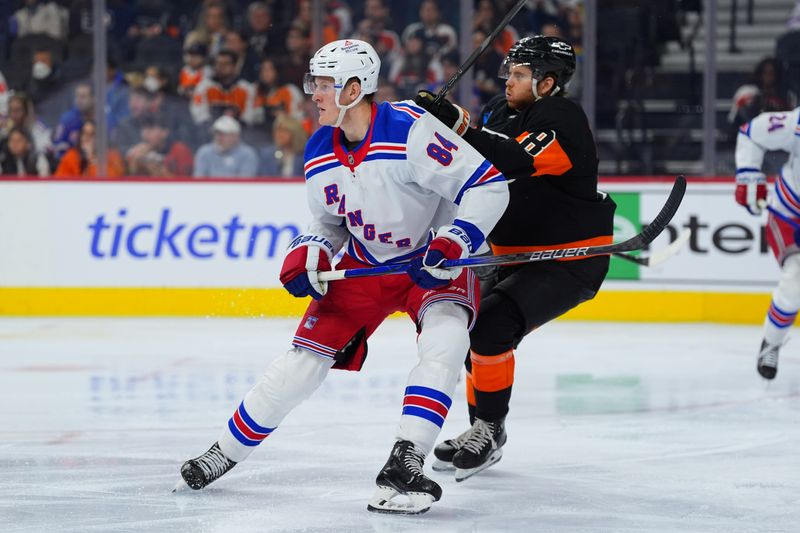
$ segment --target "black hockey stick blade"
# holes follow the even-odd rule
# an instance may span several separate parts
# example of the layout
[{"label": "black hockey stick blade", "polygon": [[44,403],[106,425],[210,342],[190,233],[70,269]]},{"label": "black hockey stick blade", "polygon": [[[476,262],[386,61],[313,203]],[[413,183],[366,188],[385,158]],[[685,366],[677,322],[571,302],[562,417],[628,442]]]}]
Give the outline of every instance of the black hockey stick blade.
[{"label": "black hockey stick blade", "polygon": [[643,266],[652,267],[659,265],[677,253],[691,237],[692,233],[691,229],[686,228],[672,243],[663,248],[653,252],[648,257],[639,257],[623,253],[613,253],[614,256]]}]

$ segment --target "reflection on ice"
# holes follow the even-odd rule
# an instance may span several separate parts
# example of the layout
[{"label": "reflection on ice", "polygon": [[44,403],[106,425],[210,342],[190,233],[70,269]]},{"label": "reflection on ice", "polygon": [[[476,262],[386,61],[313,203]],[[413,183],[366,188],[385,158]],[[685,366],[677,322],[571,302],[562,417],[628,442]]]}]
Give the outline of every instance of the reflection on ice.
[{"label": "reflection on ice", "polygon": [[[375,476],[390,451],[407,372],[415,362],[414,330],[408,321],[389,320],[370,343],[370,354],[362,374],[334,373],[311,399],[295,411],[255,454],[205,491],[171,494],[181,462],[204,451],[271,358],[285,350],[294,325],[292,320],[0,320],[0,473],[0,523],[5,531],[125,532],[130,531],[538,531],[792,531],[800,521],[800,358],[794,342],[786,346],[777,380],[767,386],[754,371],[760,328],[731,326],[555,323],[536,332],[520,346],[504,459],[490,469],[460,484],[440,473],[429,474],[443,486],[443,498],[423,517],[378,517],[365,511]],[[459,393],[441,437],[451,437],[466,428],[466,408]]]}]

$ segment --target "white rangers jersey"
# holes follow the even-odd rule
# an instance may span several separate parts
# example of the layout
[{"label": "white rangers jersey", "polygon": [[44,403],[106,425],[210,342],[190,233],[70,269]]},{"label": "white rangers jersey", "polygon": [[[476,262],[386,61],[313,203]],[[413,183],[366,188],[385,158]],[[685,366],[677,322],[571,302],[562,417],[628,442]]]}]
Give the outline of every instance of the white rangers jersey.
[{"label": "white rangers jersey", "polygon": [[778,150],[788,152],[790,156],[776,180],[773,194],[770,201],[771,206],[784,214],[800,219],[800,106],[791,111],[763,113],[741,127],[737,140],[735,154],[737,174],[748,172],[761,172],[765,152]]},{"label": "white rangers jersey", "polygon": [[308,199],[313,220],[307,234],[326,238],[333,244],[333,254],[346,244],[347,253],[364,264],[375,265],[403,261],[421,253],[430,239],[431,231],[448,224],[455,224],[468,234],[470,253],[478,250],[508,204],[508,189],[504,176],[464,140],[411,101],[372,104],[372,118],[365,139],[350,152],[344,145],[343,132],[338,128],[322,127],[308,141],[305,152],[305,174]]}]

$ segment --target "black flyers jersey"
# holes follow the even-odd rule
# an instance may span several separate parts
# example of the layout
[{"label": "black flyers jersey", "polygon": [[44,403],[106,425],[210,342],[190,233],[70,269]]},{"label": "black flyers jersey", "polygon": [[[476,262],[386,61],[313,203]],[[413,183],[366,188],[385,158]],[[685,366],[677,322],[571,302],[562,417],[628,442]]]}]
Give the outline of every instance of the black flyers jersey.
[{"label": "black flyers jersey", "polygon": [[509,108],[503,95],[498,95],[488,103],[482,115],[483,129],[470,128],[463,137],[509,179],[510,200],[506,211],[491,233],[489,238],[496,253],[510,253],[537,249],[608,244],[612,242],[615,203],[606,194],[597,192],[597,175],[598,163],[595,144],[586,116],[578,104],[561,97],[544,97],[518,113]]}]

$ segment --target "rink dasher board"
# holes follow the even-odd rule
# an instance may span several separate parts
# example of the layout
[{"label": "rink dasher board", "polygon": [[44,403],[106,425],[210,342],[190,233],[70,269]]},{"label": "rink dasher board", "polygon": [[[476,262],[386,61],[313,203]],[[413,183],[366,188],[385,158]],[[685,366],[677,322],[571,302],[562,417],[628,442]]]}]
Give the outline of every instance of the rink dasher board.
[{"label": "rink dasher board", "polygon": [[[302,313],[307,301],[292,298],[280,286],[278,276],[285,247],[310,221],[303,181],[219,180],[197,182],[192,180],[83,181],[3,180],[0,189],[0,315],[153,316],[294,316]],[[686,196],[669,229],[652,244],[654,250],[666,245],[683,227],[692,226],[694,237],[675,257],[653,269],[614,259],[601,294],[565,318],[596,320],[761,322],[770,294],[779,272],[764,239],[765,217],[752,217],[733,201],[733,181],[728,179],[689,179]],[[672,178],[603,179],[600,186],[618,202],[614,236],[618,241],[632,236],[659,211],[670,189]]]}]

